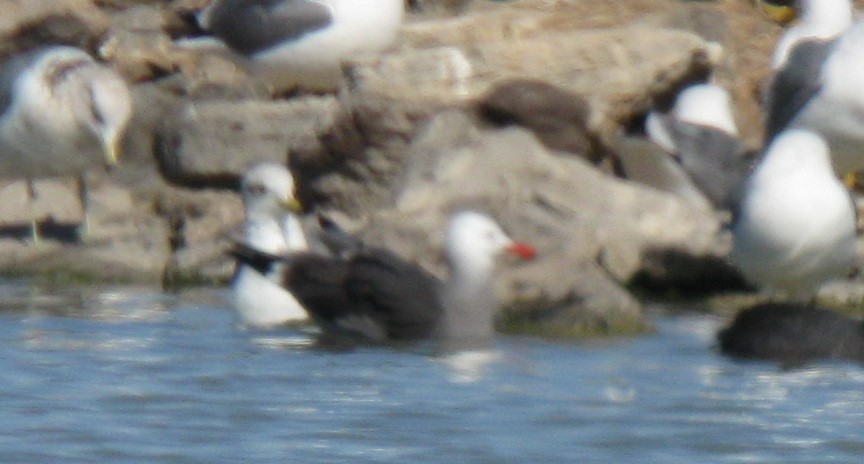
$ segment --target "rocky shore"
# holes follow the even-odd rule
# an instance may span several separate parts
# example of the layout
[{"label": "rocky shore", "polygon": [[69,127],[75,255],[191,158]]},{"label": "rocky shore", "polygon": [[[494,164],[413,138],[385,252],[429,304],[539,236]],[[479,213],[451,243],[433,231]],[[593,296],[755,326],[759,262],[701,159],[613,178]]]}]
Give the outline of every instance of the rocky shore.
[{"label": "rocky shore", "polygon": [[781,28],[759,16],[749,1],[704,2],[637,0],[622,2],[583,2],[576,0],[460,1],[417,1],[395,47],[383,55],[359,57],[345,66],[346,83],[336,95],[273,95],[267,87],[251,79],[234,59],[189,44],[198,34],[189,18],[207,1],[0,0],[3,57],[44,42],[79,45],[112,64],[134,85],[135,115],[118,169],[92,174],[93,239],[82,245],[71,239],[81,212],[69,179],[39,181],[37,206],[50,220],[43,226],[44,243],[28,244],[24,182],[8,181],[0,192],[0,264],[6,274],[51,276],[85,281],[150,282],[164,285],[225,284],[234,266],[225,252],[242,221],[242,207],[235,191],[239,176],[250,164],[265,160],[289,163],[298,178],[300,195],[307,209],[325,212],[373,244],[384,245],[441,273],[440,241],[447,213],[468,206],[492,213],[512,236],[536,244],[540,257],[530,264],[503,263],[500,284],[507,329],[558,334],[639,332],[647,327],[634,288],[688,296],[746,289],[725,258],[730,243],[718,213],[615,175],[614,150],[639,149],[641,141],[620,138],[654,103],[663,105],[678,88],[710,73],[734,94],[736,115],[746,143],[758,148],[761,130],[759,97],[768,69],[768,57]]}]

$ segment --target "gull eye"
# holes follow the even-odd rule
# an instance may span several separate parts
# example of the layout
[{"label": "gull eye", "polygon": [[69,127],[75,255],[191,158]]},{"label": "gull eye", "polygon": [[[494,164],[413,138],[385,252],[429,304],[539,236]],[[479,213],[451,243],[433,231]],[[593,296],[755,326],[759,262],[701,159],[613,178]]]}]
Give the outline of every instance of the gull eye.
[{"label": "gull eye", "polygon": [[247,186],[246,190],[250,195],[257,196],[262,196],[266,194],[267,190],[263,185],[259,184],[252,184]]}]

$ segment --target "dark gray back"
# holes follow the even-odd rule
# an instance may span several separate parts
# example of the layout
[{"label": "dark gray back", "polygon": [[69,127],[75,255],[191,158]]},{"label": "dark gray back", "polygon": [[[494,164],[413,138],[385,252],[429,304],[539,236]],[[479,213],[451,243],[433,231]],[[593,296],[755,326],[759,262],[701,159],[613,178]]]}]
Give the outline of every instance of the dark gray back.
[{"label": "dark gray back", "polygon": [[214,6],[210,16],[210,27],[212,34],[218,37],[228,46],[239,53],[246,55],[251,55],[273,47],[285,41],[297,38],[330,25],[333,19],[329,7],[312,0],[222,0]]}]

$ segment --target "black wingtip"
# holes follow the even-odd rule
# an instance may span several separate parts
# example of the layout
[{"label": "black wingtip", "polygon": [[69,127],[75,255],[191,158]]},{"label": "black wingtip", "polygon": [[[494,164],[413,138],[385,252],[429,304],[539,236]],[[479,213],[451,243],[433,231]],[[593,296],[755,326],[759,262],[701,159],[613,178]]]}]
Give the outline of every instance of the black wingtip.
[{"label": "black wingtip", "polygon": [[236,259],[238,263],[248,265],[262,274],[266,274],[270,272],[274,264],[282,259],[282,257],[266,252],[260,250],[253,247],[242,241],[234,241],[232,248],[227,252]]}]

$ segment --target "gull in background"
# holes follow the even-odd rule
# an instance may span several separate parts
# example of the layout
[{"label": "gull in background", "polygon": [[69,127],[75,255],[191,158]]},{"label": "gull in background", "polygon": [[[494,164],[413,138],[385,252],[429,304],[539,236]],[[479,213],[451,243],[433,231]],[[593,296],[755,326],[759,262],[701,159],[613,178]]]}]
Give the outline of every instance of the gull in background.
[{"label": "gull in background", "polygon": [[802,41],[818,40],[823,41],[835,38],[852,25],[854,18],[854,9],[851,0],[798,0],[799,18],[798,22],[786,30],[778,41],[772,56],[771,68],[776,70],[784,66],[792,49]]},{"label": "gull in background", "polygon": [[741,204],[732,226],[733,242],[730,258],[750,283],[798,299],[812,298],[824,282],[849,276],[856,263],[857,240],[856,211],[849,193],[832,170],[829,149],[822,137],[814,132],[798,129],[790,129],[778,135],[768,147],[759,163],[746,182]]},{"label": "gull in background", "polygon": [[[267,254],[278,255],[308,250],[308,242],[296,213],[300,211],[300,204],[295,195],[294,178],[284,165],[273,163],[260,163],[247,170],[241,180],[241,192],[245,215],[243,234],[243,244]],[[237,266],[231,286],[234,306],[243,324],[251,327],[264,328],[305,321],[309,318],[306,310],[290,292],[279,285],[279,269],[273,269],[271,273],[252,262],[244,262],[240,260]]]},{"label": "gull in background", "polygon": [[[79,184],[79,196],[84,213],[83,223],[79,229],[79,236],[85,239],[90,231],[86,171],[101,165],[111,166],[117,162],[124,132],[132,115],[132,101],[127,83],[111,68],[98,62],[81,49],[65,46],[52,46],[17,55],[6,61],[0,70],[0,172],[3,177],[27,178],[31,198],[34,192],[32,180],[36,178],[78,176]],[[31,231],[34,242],[40,240],[37,219],[31,209]]]},{"label": "gull in background", "polygon": [[649,139],[662,149],[623,147],[619,150],[619,157],[628,178],[677,194],[685,199],[698,205],[710,204],[720,209],[733,210],[738,201],[737,196],[742,182],[749,170],[749,163],[746,147],[740,142],[732,111],[730,97],[726,89],[714,84],[704,83],[689,86],[680,92],[672,109],[667,113],[651,112],[646,119],[645,128]]},{"label": "gull in background", "polygon": [[290,90],[298,86],[312,91],[333,91],[342,83],[342,62],[357,54],[382,51],[395,42],[404,14],[404,0],[216,0],[199,14],[199,22],[203,30],[210,32],[232,50],[247,59],[252,72],[279,90]]},{"label": "gull in background", "polygon": [[766,137],[769,141],[788,127],[808,129],[819,133],[829,144],[835,172],[840,175],[852,173],[864,167],[864,120],[860,117],[864,110],[864,95],[861,91],[861,84],[864,80],[864,21],[855,23],[836,39],[829,41],[803,41],[793,48],[786,63],[773,77],[767,98]]}]

